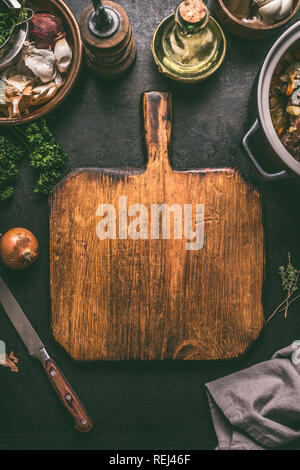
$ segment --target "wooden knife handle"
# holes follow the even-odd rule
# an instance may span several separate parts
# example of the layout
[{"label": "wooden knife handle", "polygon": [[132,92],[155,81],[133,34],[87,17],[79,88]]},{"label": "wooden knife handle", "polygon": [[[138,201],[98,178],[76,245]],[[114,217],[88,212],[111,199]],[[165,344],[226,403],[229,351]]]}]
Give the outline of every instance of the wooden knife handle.
[{"label": "wooden knife handle", "polygon": [[78,398],[76,394],[69,383],[53,360],[54,359],[50,358],[43,363],[44,368],[49,379],[51,384],[65,407],[73,417],[75,421],[75,429],[83,433],[89,432],[92,428],[92,422],[86,411],[84,407]]}]

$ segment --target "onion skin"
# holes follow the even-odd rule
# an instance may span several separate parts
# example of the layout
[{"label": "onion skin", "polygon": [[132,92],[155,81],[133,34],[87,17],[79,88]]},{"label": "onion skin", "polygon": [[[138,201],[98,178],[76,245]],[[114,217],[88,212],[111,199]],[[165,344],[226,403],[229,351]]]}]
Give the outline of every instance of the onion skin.
[{"label": "onion skin", "polygon": [[34,42],[35,47],[39,49],[46,49],[53,48],[57,40],[65,37],[65,34],[62,22],[58,17],[52,14],[48,13],[36,13],[30,21],[29,24],[29,35],[30,41]]},{"label": "onion skin", "polygon": [[39,253],[39,248],[37,239],[29,230],[22,228],[13,228],[4,234],[0,239],[0,257],[5,265],[10,268],[16,270],[22,270],[32,265],[38,257]]}]

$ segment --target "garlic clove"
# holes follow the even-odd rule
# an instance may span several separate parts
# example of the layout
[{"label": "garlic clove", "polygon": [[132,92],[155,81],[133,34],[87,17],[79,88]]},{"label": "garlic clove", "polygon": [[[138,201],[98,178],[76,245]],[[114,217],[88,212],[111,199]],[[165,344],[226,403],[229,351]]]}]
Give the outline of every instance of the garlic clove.
[{"label": "garlic clove", "polygon": [[37,77],[44,83],[46,83],[52,80],[55,74],[55,58],[54,53],[50,50],[42,49],[38,49],[34,47],[29,47],[28,51],[24,54],[23,59],[25,64],[34,74]]},{"label": "garlic clove", "polygon": [[276,20],[282,20],[285,18],[292,12],[293,8],[293,0],[282,0],[282,3],[281,8],[276,18]]},{"label": "garlic clove", "polygon": [[70,66],[72,59],[72,50],[67,41],[65,38],[63,38],[56,42],[54,49],[54,53],[56,61],[58,71],[61,73],[66,73]]},{"label": "garlic clove", "polygon": [[280,12],[282,4],[282,0],[274,0],[264,5],[259,8],[259,12],[265,21],[275,21],[277,16]]}]

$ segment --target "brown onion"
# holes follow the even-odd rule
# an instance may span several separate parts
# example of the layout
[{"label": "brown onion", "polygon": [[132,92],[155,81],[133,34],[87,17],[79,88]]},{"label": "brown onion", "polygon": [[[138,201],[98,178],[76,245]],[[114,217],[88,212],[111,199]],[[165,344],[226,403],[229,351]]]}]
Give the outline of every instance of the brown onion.
[{"label": "brown onion", "polygon": [[58,17],[52,14],[46,13],[36,13],[30,21],[29,26],[29,37],[30,41],[34,42],[35,47],[39,49],[46,49],[53,48],[57,40],[62,39],[65,35],[63,27],[62,22]]},{"label": "brown onion", "polygon": [[5,265],[12,269],[21,270],[31,265],[38,257],[38,250],[39,252],[38,242],[35,236],[28,230],[24,228],[13,228],[4,234],[0,239],[0,256]]}]

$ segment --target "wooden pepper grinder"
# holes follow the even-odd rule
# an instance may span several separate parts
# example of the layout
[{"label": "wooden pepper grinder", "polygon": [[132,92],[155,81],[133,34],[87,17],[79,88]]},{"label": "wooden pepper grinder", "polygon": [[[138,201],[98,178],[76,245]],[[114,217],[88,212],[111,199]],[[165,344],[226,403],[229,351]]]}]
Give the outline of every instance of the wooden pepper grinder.
[{"label": "wooden pepper grinder", "polygon": [[136,43],[132,33],[132,28],[127,14],[123,8],[115,2],[108,0],[93,0],[93,4],[84,10],[80,20],[80,26],[83,43],[85,47],[88,65],[102,78],[116,78],[125,72],[131,65],[134,61],[136,56]]}]

